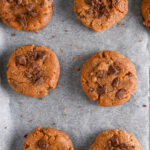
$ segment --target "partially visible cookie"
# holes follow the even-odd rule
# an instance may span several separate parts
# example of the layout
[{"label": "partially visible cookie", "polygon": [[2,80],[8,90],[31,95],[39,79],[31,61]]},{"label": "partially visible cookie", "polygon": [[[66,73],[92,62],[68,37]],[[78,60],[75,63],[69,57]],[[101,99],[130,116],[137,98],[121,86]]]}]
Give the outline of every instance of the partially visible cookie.
[{"label": "partially visible cookie", "polygon": [[141,8],[142,12],[142,13],[144,20],[143,24],[147,26],[150,26],[150,0],[142,0]]},{"label": "partially visible cookie", "polygon": [[74,150],[72,143],[69,137],[65,132],[52,128],[49,127],[45,129],[41,129],[43,128],[39,126],[30,133],[27,137],[24,143],[24,149],[22,150]]},{"label": "partially visible cookie", "polygon": [[53,0],[0,0],[0,17],[5,24],[14,28],[17,30],[24,30],[31,31],[35,31],[35,32],[47,25],[52,16],[53,12]]},{"label": "partially visible cookie", "polygon": [[128,0],[74,0],[74,10],[76,14],[78,19],[86,26],[92,29],[96,32],[99,32],[106,29],[110,27],[114,24],[120,21],[124,18],[128,11]]},{"label": "partially visible cookie", "polygon": [[142,146],[140,144],[136,138],[131,134],[125,131],[116,129],[112,129],[114,130],[106,130],[102,132],[97,136],[96,140],[90,148],[89,150],[143,150]]},{"label": "partially visible cookie", "polygon": [[10,85],[15,91],[31,97],[37,97],[46,96],[48,93],[48,89],[55,89],[57,85],[60,72],[60,67],[58,59],[55,53],[47,47],[43,46],[36,47],[32,44],[33,45],[29,45],[23,46],[14,51],[10,57],[8,63],[7,68],[8,66],[7,74],[7,78]]},{"label": "partially visible cookie", "polygon": [[123,104],[127,101],[128,101],[130,97],[134,92],[137,86],[137,80],[136,71],[135,67],[130,60],[118,52],[116,50],[115,52],[111,51],[103,51],[92,56],[86,61],[82,68],[81,75],[81,84],[84,91],[87,96],[91,99],[95,101],[97,101],[98,104],[102,106],[113,106]]}]

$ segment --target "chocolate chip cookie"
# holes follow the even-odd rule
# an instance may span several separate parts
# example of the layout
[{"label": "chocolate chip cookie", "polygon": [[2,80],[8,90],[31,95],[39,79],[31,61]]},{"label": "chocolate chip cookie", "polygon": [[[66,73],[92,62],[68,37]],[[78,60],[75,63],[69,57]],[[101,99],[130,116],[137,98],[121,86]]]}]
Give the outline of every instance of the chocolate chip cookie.
[{"label": "chocolate chip cookie", "polygon": [[114,129],[112,130],[106,130],[102,132],[97,136],[96,140],[90,148],[90,150],[143,150],[142,146],[140,144],[136,138],[134,136],[127,132],[122,130]]},{"label": "chocolate chip cookie", "polygon": [[142,0],[141,8],[142,12],[142,13],[144,20],[143,24],[147,26],[150,26],[150,0]]},{"label": "chocolate chip cookie", "polygon": [[104,51],[99,53],[95,54],[89,58],[83,66],[82,68],[81,75],[81,84],[84,91],[88,97],[94,101],[97,101],[98,104],[102,106],[113,106],[122,104],[129,100],[130,97],[134,92],[137,86],[137,79],[135,66],[132,64],[130,60],[118,52],[116,50],[115,52],[111,51]]},{"label": "chocolate chip cookie", "polygon": [[14,51],[10,57],[8,63],[7,68],[8,66],[7,74],[7,78],[10,85],[15,91],[31,97],[37,97],[46,96],[48,93],[48,89],[54,89],[56,88],[60,72],[60,67],[58,59],[55,53],[47,47],[43,46],[36,47],[32,44],[33,45],[29,45],[23,46]]},{"label": "chocolate chip cookie", "polygon": [[74,0],[74,10],[76,14],[78,19],[86,26],[92,29],[96,32],[99,32],[106,29],[110,27],[114,24],[118,22],[122,19],[124,18],[128,11],[128,0]]},{"label": "chocolate chip cookie", "polygon": [[62,131],[52,128],[49,127],[45,129],[42,129],[42,127],[38,127],[32,131],[27,137],[24,144],[24,149],[22,150],[74,150],[72,143],[70,139],[67,134]]},{"label": "chocolate chip cookie", "polygon": [[53,0],[0,0],[0,17],[5,24],[14,28],[17,30],[24,30],[31,31],[35,31],[35,32],[47,25],[52,16],[53,12]]}]

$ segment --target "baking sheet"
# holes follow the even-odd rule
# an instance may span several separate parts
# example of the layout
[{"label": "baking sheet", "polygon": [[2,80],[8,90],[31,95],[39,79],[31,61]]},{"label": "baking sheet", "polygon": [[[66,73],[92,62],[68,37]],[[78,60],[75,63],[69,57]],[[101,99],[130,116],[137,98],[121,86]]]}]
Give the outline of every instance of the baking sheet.
[{"label": "baking sheet", "polygon": [[[42,30],[38,34],[22,31],[18,32],[11,28],[6,26],[0,22],[0,70],[1,76],[0,83],[0,139],[0,150],[21,150],[23,147],[24,140],[24,135],[32,131],[36,127],[40,125],[44,127],[50,126],[65,131],[71,138],[75,148],[75,150],[88,150],[99,132],[106,129],[117,128],[125,130],[134,134],[142,145],[144,150],[149,150],[149,102],[148,98],[149,84],[149,55],[150,45],[148,44],[150,41],[150,33],[149,29],[142,25],[142,19],[140,9],[141,0],[129,0],[129,13],[121,23],[112,27],[111,28],[100,33],[96,33],[85,27],[77,20],[73,11],[73,0],[54,0],[54,14],[52,19],[48,26]],[[100,50],[117,50],[126,56],[130,58],[135,65],[137,70],[138,79],[138,87],[135,93],[127,103],[121,106],[108,108],[97,106],[96,102],[91,102],[83,92],[80,85],[80,72],[77,71],[83,64],[88,57]],[[61,67],[61,73],[58,87],[42,100],[26,97],[13,91],[9,86],[5,74],[7,61],[11,53],[18,47],[32,43],[39,45],[44,45],[52,49],[57,55],[59,59]],[[16,33],[15,37],[10,35]],[[143,107],[143,105],[147,105],[147,107]]]}]

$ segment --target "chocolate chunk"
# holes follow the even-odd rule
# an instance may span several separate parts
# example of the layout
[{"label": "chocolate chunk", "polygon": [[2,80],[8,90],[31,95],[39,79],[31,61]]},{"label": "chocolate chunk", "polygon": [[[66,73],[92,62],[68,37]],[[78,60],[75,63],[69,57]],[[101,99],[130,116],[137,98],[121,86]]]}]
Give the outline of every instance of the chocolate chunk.
[{"label": "chocolate chunk", "polygon": [[38,57],[44,61],[45,60],[47,55],[46,56],[46,51],[42,51],[44,52],[38,52]]},{"label": "chocolate chunk", "polygon": [[135,76],[130,72],[129,71],[126,75],[126,76],[133,77]]},{"label": "chocolate chunk", "polygon": [[104,86],[100,86],[97,88],[97,92],[101,97],[101,95],[106,93],[106,87]]},{"label": "chocolate chunk", "polygon": [[121,89],[117,91],[116,96],[118,99],[122,99],[123,98],[126,91],[125,89]]},{"label": "chocolate chunk", "polygon": [[41,77],[37,80],[36,80],[35,84],[38,85],[42,84],[44,82],[44,78],[42,77]]},{"label": "chocolate chunk", "polygon": [[42,71],[38,68],[34,69],[34,71],[32,73],[32,79],[33,83],[40,84],[44,81],[42,75]]},{"label": "chocolate chunk", "polygon": [[85,11],[87,15],[88,13],[89,15],[93,13],[93,10],[91,9],[89,9]]},{"label": "chocolate chunk", "polygon": [[119,145],[119,148],[122,149],[128,149],[128,146],[124,143],[123,143]]},{"label": "chocolate chunk", "polygon": [[111,65],[110,65],[108,70],[108,74],[115,74],[116,72],[115,68]]},{"label": "chocolate chunk", "polygon": [[118,136],[114,135],[111,139],[110,138],[111,144],[113,147],[117,147],[119,144],[119,140]]},{"label": "chocolate chunk", "polygon": [[28,54],[32,60],[36,60],[38,57],[38,53],[35,51],[28,51]]},{"label": "chocolate chunk", "polygon": [[121,68],[119,66],[115,66],[116,69],[119,73],[121,70]]},{"label": "chocolate chunk", "polygon": [[26,134],[25,133],[24,138],[27,138],[28,134]]},{"label": "chocolate chunk", "polygon": [[23,27],[27,27],[27,23],[26,16],[24,14],[20,14],[17,18],[17,20]]},{"label": "chocolate chunk", "polygon": [[90,4],[91,4],[91,0],[85,0],[85,3]]},{"label": "chocolate chunk", "polygon": [[28,71],[25,71],[24,73],[25,77],[26,77],[30,79],[32,78],[32,74]]},{"label": "chocolate chunk", "polygon": [[49,145],[44,139],[42,139],[38,141],[38,146],[43,149],[47,149]]},{"label": "chocolate chunk", "polygon": [[29,10],[28,15],[32,17],[37,17],[39,12],[36,10],[32,11],[30,11]]},{"label": "chocolate chunk", "polygon": [[31,65],[33,69],[40,67],[37,65],[39,64],[37,64],[33,62],[32,61]]},{"label": "chocolate chunk", "polygon": [[96,76],[99,78],[103,78],[107,76],[107,72],[105,70],[101,70],[97,72]]},{"label": "chocolate chunk", "polygon": [[92,11],[88,11],[90,12],[86,11],[87,15],[89,13],[93,13],[94,17],[95,18],[99,18],[103,16],[103,15],[108,16],[109,16],[109,11],[105,4],[104,5],[103,1],[99,0],[85,0],[85,4],[86,2],[89,6],[90,4],[92,8],[91,7]]},{"label": "chocolate chunk", "polygon": [[16,2],[18,5],[22,4],[22,0],[16,0]]},{"label": "chocolate chunk", "polygon": [[114,87],[118,87],[119,83],[119,78],[117,76],[112,82],[112,86]]},{"label": "chocolate chunk", "polygon": [[29,12],[32,11],[33,7],[34,9],[34,4],[31,3],[31,4],[26,5],[26,8]]},{"label": "chocolate chunk", "polygon": [[[12,2],[14,1],[12,0],[7,0],[7,2],[11,3]],[[4,3],[6,0],[3,0]]]},{"label": "chocolate chunk", "polygon": [[26,55],[19,55],[17,56],[16,57],[16,62],[17,64],[25,66],[27,64],[27,60],[25,56]]}]

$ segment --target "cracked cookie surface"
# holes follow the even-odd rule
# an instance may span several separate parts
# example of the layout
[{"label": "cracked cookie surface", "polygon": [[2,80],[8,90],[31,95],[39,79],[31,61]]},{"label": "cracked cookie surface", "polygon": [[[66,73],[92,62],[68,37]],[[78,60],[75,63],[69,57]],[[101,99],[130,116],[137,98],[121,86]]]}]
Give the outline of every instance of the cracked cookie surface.
[{"label": "cracked cookie surface", "polygon": [[49,127],[45,129],[41,129],[43,128],[39,126],[30,133],[27,137],[24,143],[24,150],[74,150],[72,143],[68,135],[62,131],[52,128]]},{"label": "cracked cookie surface", "polygon": [[150,27],[150,0],[142,0],[141,8],[142,12],[142,13],[144,20],[143,24]]},{"label": "cracked cookie surface", "polygon": [[76,14],[78,19],[86,26],[92,29],[96,32],[99,32],[106,29],[110,27],[114,24],[118,22],[122,19],[124,18],[128,11],[128,0],[74,0],[74,10]]},{"label": "cracked cookie surface", "polygon": [[94,101],[97,101],[98,105],[103,106],[112,106],[124,104],[127,100],[128,101],[131,96],[134,92],[137,87],[137,80],[136,71],[135,67],[130,60],[118,52],[116,50],[115,52],[111,51],[103,51],[92,56],[86,61],[82,68],[81,75],[81,83],[83,90],[90,99]]},{"label": "cracked cookie surface", "polygon": [[96,140],[90,148],[89,150],[142,150],[142,147],[136,138],[131,134],[125,131],[116,129],[111,129],[113,130],[106,130],[102,132],[97,136]]},{"label": "cracked cookie surface", "polygon": [[7,78],[10,85],[15,91],[31,97],[37,97],[46,96],[48,93],[48,89],[55,89],[57,85],[60,72],[60,67],[58,59],[55,53],[47,47],[43,46],[36,47],[32,44],[33,45],[29,45],[23,46],[14,51],[10,57],[8,63],[7,68],[8,66],[7,74]]},{"label": "cracked cookie surface", "polygon": [[35,31],[35,32],[47,25],[52,16],[53,12],[53,0],[0,0],[0,17],[5,24],[14,28],[17,30],[24,30],[31,31]]}]

